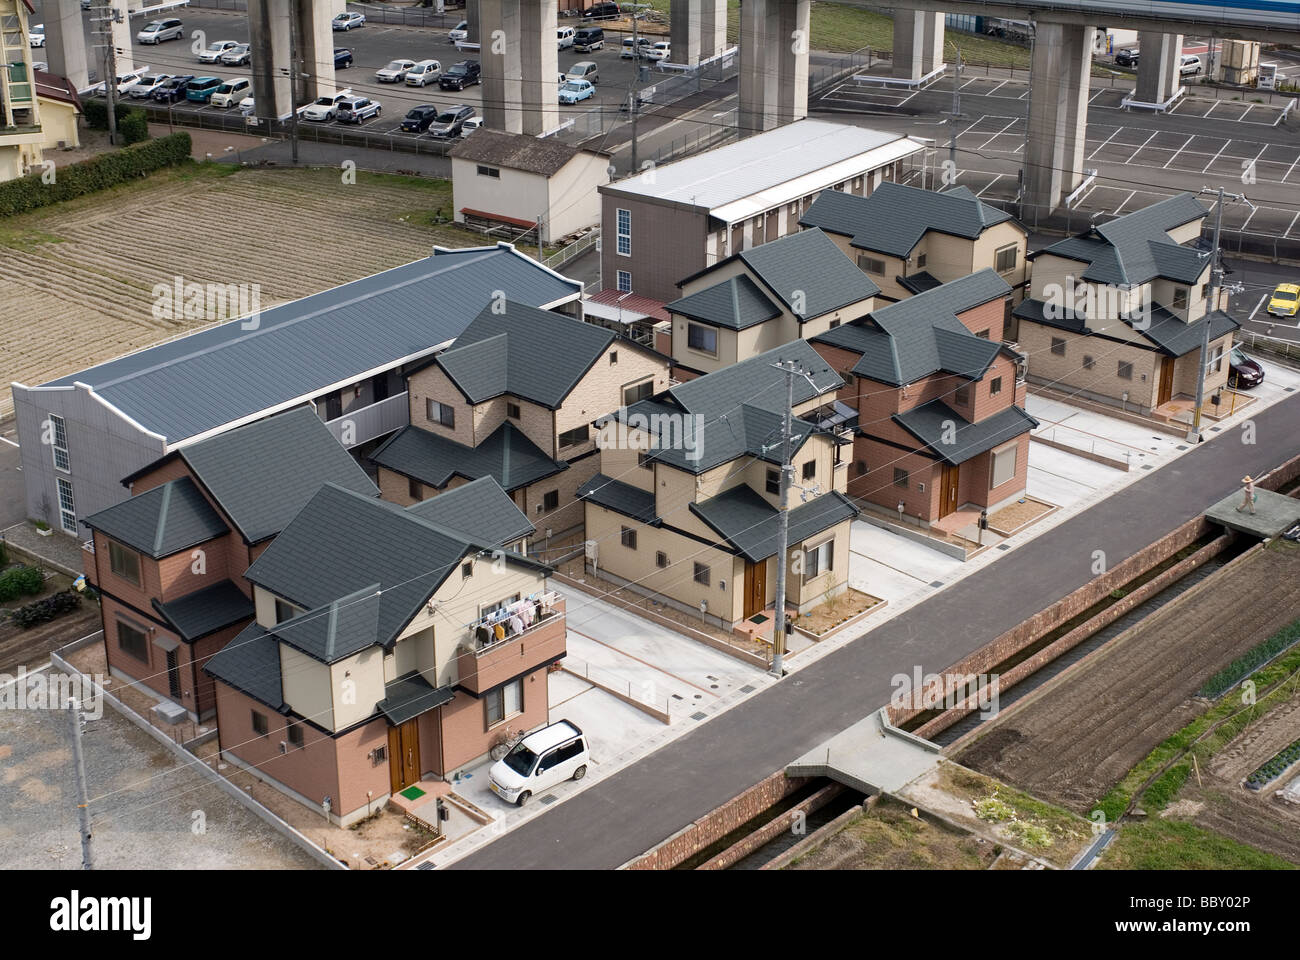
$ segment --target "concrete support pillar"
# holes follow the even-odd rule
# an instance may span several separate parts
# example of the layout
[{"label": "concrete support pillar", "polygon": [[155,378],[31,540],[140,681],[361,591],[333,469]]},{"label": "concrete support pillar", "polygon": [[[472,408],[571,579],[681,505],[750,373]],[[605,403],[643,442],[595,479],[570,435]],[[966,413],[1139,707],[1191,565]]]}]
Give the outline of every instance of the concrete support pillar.
[{"label": "concrete support pillar", "polygon": [[130,72],[134,67],[132,44],[134,36],[129,17],[130,6],[126,0],[112,0],[112,6],[117,18],[111,26],[112,42],[115,49],[116,71],[118,75]]},{"label": "concrete support pillar", "polygon": [[520,0],[480,0],[479,11],[482,114],[486,127],[509,133],[521,133],[523,128],[522,105],[522,67],[519,54],[519,40],[521,27]]},{"label": "concrete support pillar", "polygon": [[1138,35],[1139,47],[1139,58],[1136,87],[1134,96],[1137,101],[1149,103],[1163,103],[1172,98],[1181,83],[1179,70],[1183,37],[1179,35],[1140,31]]},{"label": "concrete support pillar", "polygon": [[43,11],[46,39],[45,59],[52,74],[67,78],[78,91],[89,86],[88,63],[81,9],[79,0],[44,0]]},{"label": "concrete support pillar", "polygon": [[1042,216],[1058,206],[1064,196],[1081,182],[1090,76],[1092,27],[1038,21],[1031,65],[1031,86],[1026,154],[1024,164],[1024,202]]},{"label": "concrete support pillar", "polygon": [[943,64],[944,22],[942,12],[933,13],[924,11],[894,8],[892,76],[916,80],[940,68]]},{"label": "concrete support pillar", "polygon": [[746,0],[741,6],[739,100],[739,123],[742,136],[771,129],[781,123],[807,116],[809,0]]},{"label": "concrete support pillar", "polygon": [[708,59],[720,55],[728,48],[727,35],[727,0],[700,0],[700,59]]},{"label": "concrete support pillar", "polygon": [[808,84],[810,17],[810,4],[805,0],[799,2],[785,2],[780,5],[778,21],[779,57],[778,124],[784,124],[806,117],[808,110]]},{"label": "concrete support pillar", "polygon": [[480,0],[466,0],[465,13],[465,19],[467,23],[467,42],[475,43],[480,42]]},{"label": "concrete support pillar", "polygon": [[691,65],[698,64],[701,57],[701,41],[702,25],[699,18],[700,8],[700,0],[671,0],[670,9],[670,38],[672,55],[671,60],[675,63]]},{"label": "concrete support pillar", "polygon": [[521,64],[522,110],[522,132],[534,136],[554,130],[559,122],[558,87],[557,0],[522,0],[521,5],[519,52]]},{"label": "concrete support pillar", "polygon": [[[317,4],[309,0],[248,0],[248,18],[253,55],[249,69],[254,88],[256,115],[264,120],[291,116],[295,104],[299,106],[336,90],[333,60],[334,36],[329,21],[333,14],[330,3]],[[297,25],[292,45],[298,62],[298,82],[296,91],[291,92],[291,25]]]}]

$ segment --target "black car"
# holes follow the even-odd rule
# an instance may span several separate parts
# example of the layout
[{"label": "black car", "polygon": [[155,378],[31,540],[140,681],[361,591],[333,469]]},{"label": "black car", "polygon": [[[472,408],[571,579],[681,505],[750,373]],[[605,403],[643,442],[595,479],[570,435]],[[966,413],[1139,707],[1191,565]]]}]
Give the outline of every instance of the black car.
[{"label": "black car", "polygon": [[185,99],[189,84],[196,78],[192,75],[170,77],[150,93],[150,97],[155,101],[161,103],[172,103]]},{"label": "black car", "polygon": [[353,62],[353,55],[350,50],[342,48],[334,48],[334,65],[336,69],[343,69],[351,66]]},{"label": "black car", "polygon": [[1138,64],[1139,56],[1138,50],[1134,49],[1125,49],[1118,52],[1115,57],[1115,62],[1117,66],[1134,67]]},{"label": "black car", "polygon": [[1234,345],[1230,350],[1229,359],[1229,376],[1228,383],[1230,387],[1244,389],[1253,388],[1264,381],[1264,372],[1262,367],[1257,361],[1250,357],[1238,346]]},{"label": "black car", "polygon": [[454,105],[442,109],[436,116],[428,128],[429,136],[440,139],[450,139],[460,137],[465,121],[475,115],[475,109],[466,105]]},{"label": "black car", "polygon": [[479,62],[475,60],[464,60],[456,63],[441,75],[439,79],[439,89],[461,91],[470,85],[481,82],[481,68]]},{"label": "black car", "polygon": [[419,133],[425,131],[438,115],[439,109],[436,105],[426,104],[413,107],[405,116],[401,122],[400,129],[405,132]]},{"label": "black car", "polygon": [[621,14],[620,8],[618,2],[597,2],[582,12],[583,19],[617,19]]}]

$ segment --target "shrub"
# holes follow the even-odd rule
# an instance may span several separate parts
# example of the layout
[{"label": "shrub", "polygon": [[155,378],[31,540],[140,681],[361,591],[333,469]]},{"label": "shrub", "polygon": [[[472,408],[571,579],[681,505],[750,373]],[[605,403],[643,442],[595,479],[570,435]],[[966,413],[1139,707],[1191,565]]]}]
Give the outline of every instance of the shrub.
[{"label": "shrub", "polygon": [[82,102],[83,114],[88,125],[91,129],[102,130],[107,130],[107,105],[105,100],[97,98],[90,98]]},{"label": "shrub", "polygon": [[42,588],[44,580],[42,570],[36,566],[25,565],[11,569],[0,575],[0,602],[7,602],[18,598],[23,595],[33,595],[39,593]]},{"label": "shrub", "polygon": [[131,109],[118,117],[118,131],[124,145],[130,145],[149,140],[147,116],[143,110],[137,109]]},{"label": "shrub", "polygon": [[0,183],[0,217],[12,216],[47,205],[90,194],[141,176],[158,169],[186,162],[191,153],[191,139],[188,133],[180,132],[116,151],[95,156],[85,161],[59,168],[54,183],[45,184],[39,174]]},{"label": "shrub", "polygon": [[16,625],[25,629],[38,623],[49,621],[78,607],[80,599],[77,594],[67,591],[63,591],[25,605],[12,612],[11,619]]}]

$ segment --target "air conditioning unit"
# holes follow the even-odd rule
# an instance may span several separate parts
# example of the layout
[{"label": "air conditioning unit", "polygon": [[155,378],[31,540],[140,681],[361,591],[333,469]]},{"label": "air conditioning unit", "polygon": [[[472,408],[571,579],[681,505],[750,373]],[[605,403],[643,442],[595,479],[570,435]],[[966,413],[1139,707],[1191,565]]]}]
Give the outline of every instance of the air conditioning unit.
[{"label": "air conditioning unit", "polygon": [[593,539],[589,539],[584,542],[585,559],[594,565],[598,562],[598,541]]}]

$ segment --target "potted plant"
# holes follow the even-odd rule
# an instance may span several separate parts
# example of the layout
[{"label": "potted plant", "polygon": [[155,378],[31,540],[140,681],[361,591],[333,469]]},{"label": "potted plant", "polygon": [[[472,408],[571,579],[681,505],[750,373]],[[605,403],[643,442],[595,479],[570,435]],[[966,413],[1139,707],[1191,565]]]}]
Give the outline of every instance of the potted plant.
[{"label": "potted plant", "polygon": [[47,522],[37,519],[34,523],[38,533],[42,536],[47,537],[52,535],[52,530]]}]

